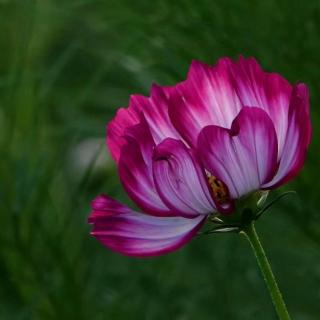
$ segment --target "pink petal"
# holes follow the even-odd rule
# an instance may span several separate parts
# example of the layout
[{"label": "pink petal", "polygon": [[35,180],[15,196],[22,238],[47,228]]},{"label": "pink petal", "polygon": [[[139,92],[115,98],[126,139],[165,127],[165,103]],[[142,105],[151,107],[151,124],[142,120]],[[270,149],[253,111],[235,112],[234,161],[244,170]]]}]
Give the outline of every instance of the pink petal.
[{"label": "pink petal", "polygon": [[163,201],[169,208],[185,217],[196,216],[199,214],[209,214],[216,211],[214,203],[209,192],[208,183],[206,180],[204,172],[193,153],[181,141],[169,138],[158,145],[154,152],[153,172],[155,184],[158,192]]},{"label": "pink petal", "polygon": [[234,121],[230,130],[216,126],[207,126],[200,133],[198,141],[198,153],[202,161],[205,168],[213,175],[224,182],[228,186],[231,197],[235,199],[254,191],[260,189],[261,185],[265,183],[271,179],[277,169],[277,139],[274,127],[272,122],[268,115],[262,109],[251,107],[252,108],[244,107]]},{"label": "pink petal", "polygon": [[107,125],[107,144],[112,155],[115,160],[119,161],[121,147],[126,144],[124,137],[125,130],[129,127],[139,123],[140,119],[140,113],[143,113],[146,120],[150,128],[151,133],[156,143],[158,143],[167,137],[171,137],[180,139],[181,137],[173,126],[168,115],[168,107],[166,93],[169,89],[164,87],[153,85],[151,89],[151,97],[147,97],[140,95],[132,95],[130,98],[129,108],[125,109],[123,108],[119,109],[114,119]]},{"label": "pink petal", "polygon": [[253,106],[261,108],[267,113],[273,122],[277,134],[278,144],[278,155],[281,154],[283,147],[288,124],[288,114],[290,99],[292,91],[292,86],[281,75],[274,73],[268,73],[263,71],[260,66],[254,58],[250,58],[246,59],[241,56],[238,62],[230,64],[230,72],[233,78],[234,88],[243,106]]},{"label": "pink petal", "polygon": [[163,202],[159,196],[156,190],[153,178],[152,167],[152,155],[155,145],[148,126],[143,116],[139,124],[129,128],[125,131],[125,136],[128,143],[122,147],[118,167],[120,179],[126,191],[133,201],[144,211],[157,216],[170,216],[172,213]]},{"label": "pink petal", "polygon": [[309,114],[309,96],[307,87],[303,84],[297,84],[294,88],[290,104],[288,119],[288,127],[285,136],[285,142],[280,158],[280,162],[278,171],[274,178],[268,183],[263,186],[265,188],[274,188],[287,182],[298,174],[304,163],[307,149],[311,139],[311,124]]},{"label": "pink petal", "polygon": [[212,67],[198,62],[193,62],[188,75],[187,80],[170,89],[169,106],[169,115],[174,125],[183,138],[192,146],[196,146],[197,137],[203,127],[210,125],[215,125],[230,129],[233,120],[243,106],[252,107],[258,107],[267,112],[274,124],[278,139],[278,150],[280,155],[283,147],[288,124],[287,117],[292,87],[285,79],[278,74],[264,72],[254,58],[246,59],[240,56],[239,61],[235,62],[228,58],[223,58],[218,61],[217,65]]},{"label": "pink petal", "polygon": [[[187,219],[180,217],[155,217],[136,212],[114,200],[104,195],[99,196],[100,207],[98,213],[94,207],[88,220],[90,224],[94,224],[91,234],[99,240],[104,245],[112,250],[128,256],[141,257],[155,256],[171,252],[178,249],[191,240],[200,228],[205,220],[206,216],[199,216],[193,219]],[[107,213],[104,216],[103,211]]]},{"label": "pink petal", "polygon": [[[97,196],[91,203],[92,212],[90,217],[89,219],[93,218],[95,219],[104,218],[118,214],[123,213],[123,214],[128,212],[128,209],[118,202],[112,200],[102,193],[101,195]],[[108,205],[105,204],[107,203]]]},{"label": "pink petal", "polygon": [[169,115],[175,127],[186,141],[192,146],[196,146],[197,142],[197,137],[203,127],[211,124],[229,128],[233,120],[241,109],[242,105],[234,89],[231,76],[229,71],[230,66],[233,62],[228,58],[221,58],[216,66],[212,67],[196,61],[192,62],[188,75],[187,80],[178,85],[170,90],[169,107]]},{"label": "pink petal", "polygon": [[165,93],[168,89],[155,85],[153,85],[151,89],[151,97],[149,98],[137,95],[131,97],[131,102],[133,106],[140,106],[141,109],[148,124],[153,138],[156,144],[169,137],[180,139],[180,136],[172,124],[168,114],[168,105],[167,98]]},{"label": "pink petal", "polygon": [[107,128],[107,144],[110,152],[115,161],[118,162],[120,155],[120,151],[122,147],[126,144],[126,140],[123,136],[125,130],[129,127],[139,123],[139,115],[141,107],[137,105],[130,104],[128,108],[120,108],[117,112],[115,118],[108,123]]}]

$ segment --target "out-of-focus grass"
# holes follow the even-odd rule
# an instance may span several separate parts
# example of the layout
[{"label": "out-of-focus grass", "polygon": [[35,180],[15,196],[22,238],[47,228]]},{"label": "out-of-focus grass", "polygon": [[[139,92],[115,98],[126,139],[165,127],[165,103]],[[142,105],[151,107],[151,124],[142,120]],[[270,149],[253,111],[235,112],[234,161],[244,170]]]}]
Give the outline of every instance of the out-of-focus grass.
[{"label": "out-of-focus grass", "polygon": [[[306,320],[319,319],[320,278],[319,173],[319,103],[320,1],[255,1],[163,0],[145,1],[71,0],[67,1],[41,0],[1,0],[0,5],[0,297],[0,319],[273,319],[275,315],[247,243],[235,235],[201,237],[180,251],[163,257],[141,260],[126,258],[108,251],[88,236],[89,228],[86,223],[90,200],[102,191],[128,203],[111,160],[104,160],[97,170],[95,155],[91,150],[76,152],[87,138],[104,138],[105,125],[118,107],[126,105],[130,94],[137,92],[147,94],[151,83],[172,84],[183,79],[192,58],[213,63],[221,56],[254,55],[266,70],[282,72],[291,82],[304,81],[310,86],[314,137],[305,167],[301,175],[285,189],[296,189],[300,198],[285,200],[278,204],[257,224],[293,318]],[[79,165],[83,157],[88,158],[87,165]]]}]

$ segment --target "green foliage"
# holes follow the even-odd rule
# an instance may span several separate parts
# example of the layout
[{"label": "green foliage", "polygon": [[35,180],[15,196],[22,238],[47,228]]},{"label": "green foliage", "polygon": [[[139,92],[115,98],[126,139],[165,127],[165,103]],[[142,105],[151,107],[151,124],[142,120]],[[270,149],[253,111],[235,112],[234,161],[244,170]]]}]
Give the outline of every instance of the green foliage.
[{"label": "green foliage", "polygon": [[319,319],[320,251],[319,184],[319,99],[320,1],[263,1],[155,0],[151,1],[107,0],[0,0],[0,293],[0,319],[172,319],[176,320],[209,319],[270,319],[276,317],[248,244],[233,234],[200,237],[178,252],[154,259],[131,259],[109,252],[88,235],[90,228],[86,223],[91,200],[102,191],[130,204],[119,182],[115,169],[104,148],[100,151],[82,148],[87,139],[103,139],[105,132],[105,125],[118,107],[127,105],[129,95],[133,93],[147,94],[152,82],[167,85],[183,80],[192,59],[198,59],[212,64],[221,56],[254,55],[266,70],[280,72],[292,82],[303,81],[310,86],[314,137],[304,170],[286,189],[295,189],[300,198],[283,200],[262,217],[257,226],[293,318],[305,320]]}]

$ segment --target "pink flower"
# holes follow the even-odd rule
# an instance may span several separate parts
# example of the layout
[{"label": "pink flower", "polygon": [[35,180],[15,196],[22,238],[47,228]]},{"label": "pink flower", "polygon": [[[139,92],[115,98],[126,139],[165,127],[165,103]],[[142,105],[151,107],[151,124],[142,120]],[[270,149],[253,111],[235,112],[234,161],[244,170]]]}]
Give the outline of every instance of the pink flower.
[{"label": "pink flower", "polygon": [[144,213],[137,212],[105,195],[98,196],[92,203],[92,211],[88,221],[93,225],[92,235],[109,248],[126,255],[141,257],[158,255],[172,251],[187,243],[198,231],[209,215],[225,216],[234,212],[237,200],[260,190],[269,190],[284,184],[297,175],[303,165],[311,134],[308,90],[305,84],[290,85],[280,74],[264,72],[253,58],[241,58],[236,62],[224,57],[213,67],[194,61],[191,66],[186,80],[171,87],[152,86],[150,97],[135,95],[131,96],[128,109],[120,109],[107,127],[107,145],[118,166],[120,179],[127,193]]}]

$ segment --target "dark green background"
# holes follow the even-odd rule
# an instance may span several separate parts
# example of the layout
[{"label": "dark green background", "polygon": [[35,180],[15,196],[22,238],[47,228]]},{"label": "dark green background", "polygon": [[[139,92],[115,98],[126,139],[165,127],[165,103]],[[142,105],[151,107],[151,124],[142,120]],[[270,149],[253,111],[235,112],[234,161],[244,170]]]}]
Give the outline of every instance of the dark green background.
[{"label": "dark green background", "polygon": [[[130,319],[149,320],[276,319],[273,308],[248,243],[238,235],[221,235],[198,238],[178,252],[162,257],[141,260],[123,257],[107,250],[88,235],[90,228],[86,223],[91,199],[102,191],[130,204],[118,180],[115,167],[103,145],[105,126],[119,106],[126,106],[131,93],[147,94],[152,83],[170,85],[185,78],[191,60],[196,59],[212,64],[221,56],[236,57],[240,54],[256,56],[265,70],[279,72],[292,82],[303,81],[310,86],[313,129],[313,140],[305,167],[297,179],[277,192],[295,189],[299,195],[280,201],[258,222],[257,227],[271,261],[293,319],[309,320],[320,319],[320,264],[319,155],[320,1],[271,1],[153,0],[140,1],[118,0],[55,0],[0,0],[0,293],[0,319]],[[96,158],[97,148],[89,148],[93,144],[102,148],[96,163],[88,166]]]}]

